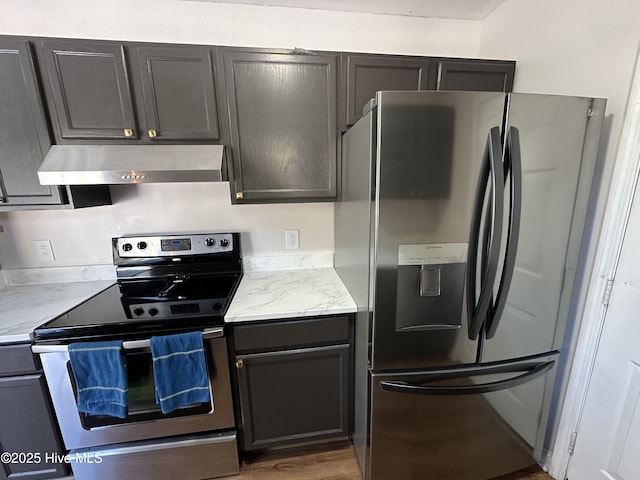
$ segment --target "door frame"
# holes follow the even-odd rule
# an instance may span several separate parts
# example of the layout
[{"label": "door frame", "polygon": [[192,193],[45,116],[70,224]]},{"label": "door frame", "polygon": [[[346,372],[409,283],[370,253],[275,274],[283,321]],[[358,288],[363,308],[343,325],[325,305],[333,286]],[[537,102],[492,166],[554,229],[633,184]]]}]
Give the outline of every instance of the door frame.
[{"label": "door frame", "polygon": [[560,410],[560,418],[555,441],[548,463],[545,467],[554,478],[564,480],[571,458],[571,452],[580,424],[608,306],[608,301],[614,281],[640,172],[640,55],[638,55],[628,100],[604,214],[600,232],[592,235],[597,244],[589,282],[583,290],[575,315],[582,320],[574,339],[573,356],[567,371],[570,370],[564,402]]}]

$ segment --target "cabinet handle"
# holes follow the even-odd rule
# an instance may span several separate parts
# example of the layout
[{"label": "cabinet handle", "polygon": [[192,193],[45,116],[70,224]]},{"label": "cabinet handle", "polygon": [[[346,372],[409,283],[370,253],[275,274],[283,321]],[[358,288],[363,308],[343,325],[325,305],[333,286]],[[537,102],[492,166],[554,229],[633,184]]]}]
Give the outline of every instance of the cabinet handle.
[{"label": "cabinet handle", "polygon": [[237,192],[236,195],[236,199],[243,199],[243,192]]},{"label": "cabinet handle", "polygon": [[133,129],[127,128],[126,128],[123,130],[125,138],[126,137],[132,137],[133,135]]},{"label": "cabinet handle", "polygon": [[156,130],[152,129],[151,129],[149,130],[148,131],[148,135],[150,138],[154,138],[157,137],[158,132]]},{"label": "cabinet handle", "polygon": [[242,368],[244,367],[244,363],[242,359],[238,359],[237,361],[236,359],[236,367],[238,368]]}]

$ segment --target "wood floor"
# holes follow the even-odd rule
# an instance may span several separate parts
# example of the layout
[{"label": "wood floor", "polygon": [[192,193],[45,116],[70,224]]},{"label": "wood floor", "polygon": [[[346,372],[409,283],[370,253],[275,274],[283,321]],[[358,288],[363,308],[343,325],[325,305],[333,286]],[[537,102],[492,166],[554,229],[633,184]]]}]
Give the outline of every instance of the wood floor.
[{"label": "wood floor", "polygon": [[[361,480],[360,472],[354,449],[351,443],[347,441],[342,441],[329,444],[315,445],[291,449],[276,450],[268,452],[248,455],[243,459],[240,475],[225,478],[225,480]],[[535,471],[507,478],[503,477],[498,480],[553,480],[550,476],[541,471]],[[439,480],[437,479],[423,479],[427,480]]]}]

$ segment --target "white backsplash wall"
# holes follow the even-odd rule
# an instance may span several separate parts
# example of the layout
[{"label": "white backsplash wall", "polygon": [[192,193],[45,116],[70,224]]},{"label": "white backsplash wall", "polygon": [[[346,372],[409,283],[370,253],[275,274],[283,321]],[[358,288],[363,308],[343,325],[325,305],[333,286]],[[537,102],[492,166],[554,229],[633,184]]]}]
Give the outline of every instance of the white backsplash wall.
[{"label": "white backsplash wall", "polygon": [[[300,250],[287,250],[286,253],[300,253],[312,251],[330,251],[333,247],[333,228],[333,207],[331,203],[262,205],[231,205],[228,183],[207,183],[177,184],[111,186],[114,205],[74,210],[11,212],[0,214],[0,222],[5,231],[0,234],[0,264],[4,269],[112,263],[110,237],[124,234],[225,231],[238,231],[242,233],[242,246],[245,255],[266,255],[284,251],[286,229],[300,229]],[[51,239],[55,262],[38,261],[32,240]]]},{"label": "white backsplash wall", "polygon": [[[46,0],[0,0],[0,35],[21,35],[221,45],[229,45],[423,55],[473,57],[478,55],[480,26],[478,22],[416,18],[301,9],[222,4],[188,0]],[[212,184],[173,184],[112,187],[113,206],[97,207],[72,211],[36,211],[0,213],[0,224],[5,230],[0,236],[0,265],[3,269],[111,263],[110,237],[128,233],[229,230],[244,231],[243,244],[245,255],[266,255],[333,251],[333,204],[315,203],[261,205],[231,205],[228,185]],[[33,240],[51,239],[55,262],[43,262],[36,259]],[[284,229],[298,229],[300,233],[300,250],[285,250]]]}]

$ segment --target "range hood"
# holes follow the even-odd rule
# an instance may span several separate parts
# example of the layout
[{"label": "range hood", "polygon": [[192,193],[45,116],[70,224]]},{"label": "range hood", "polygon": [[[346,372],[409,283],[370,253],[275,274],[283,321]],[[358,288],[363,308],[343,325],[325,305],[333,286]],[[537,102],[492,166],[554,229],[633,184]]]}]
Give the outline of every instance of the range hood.
[{"label": "range hood", "polygon": [[49,150],[38,172],[40,183],[44,185],[94,185],[181,182],[211,182],[227,180],[224,147],[220,145],[54,145]]}]

